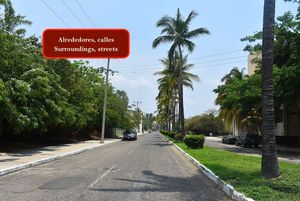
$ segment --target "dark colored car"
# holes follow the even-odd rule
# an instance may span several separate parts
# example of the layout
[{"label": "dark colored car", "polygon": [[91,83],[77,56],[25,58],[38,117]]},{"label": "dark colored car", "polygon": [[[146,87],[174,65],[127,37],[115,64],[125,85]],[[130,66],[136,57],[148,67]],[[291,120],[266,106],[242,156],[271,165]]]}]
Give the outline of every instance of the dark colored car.
[{"label": "dark colored car", "polygon": [[249,147],[255,146],[253,147],[258,147],[258,146],[260,142],[260,136],[256,134],[244,134],[237,137],[236,145],[238,146]]},{"label": "dark colored car", "polygon": [[237,139],[236,136],[232,135],[225,135],[227,136],[223,136],[222,141],[222,143],[227,144],[235,144]]},{"label": "dark colored car", "polygon": [[123,139],[121,140],[137,140],[137,135],[136,131],[132,130],[126,130],[123,134]]}]

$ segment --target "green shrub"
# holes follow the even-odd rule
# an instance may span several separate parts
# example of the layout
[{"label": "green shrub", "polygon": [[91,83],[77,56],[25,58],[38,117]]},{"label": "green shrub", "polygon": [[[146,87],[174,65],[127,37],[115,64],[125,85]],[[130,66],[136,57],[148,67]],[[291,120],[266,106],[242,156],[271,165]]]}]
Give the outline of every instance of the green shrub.
[{"label": "green shrub", "polygon": [[178,133],[172,131],[168,131],[168,136],[174,139],[176,134]]},{"label": "green shrub", "polygon": [[164,135],[169,136],[167,137],[174,138],[176,134],[176,133],[171,131],[167,131],[161,130],[160,132]]},{"label": "green shrub", "polygon": [[160,130],[160,133],[166,135],[166,132],[168,131]]},{"label": "green shrub", "polygon": [[174,138],[176,142],[177,141],[183,141],[183,140],[185,136],[185,135],[178,133],[177,133]]},{"label": "green shrub", "polygon": [[190,148],[195,149],[199,148],[203,148],[203,146],[205,139],[204,135],[186,135],[183,140],[186,145]]},{"label": "green shrub", "polygon": [[195,133],[191,131],[187,131],[186,134],[187,135],[195,135]]}]

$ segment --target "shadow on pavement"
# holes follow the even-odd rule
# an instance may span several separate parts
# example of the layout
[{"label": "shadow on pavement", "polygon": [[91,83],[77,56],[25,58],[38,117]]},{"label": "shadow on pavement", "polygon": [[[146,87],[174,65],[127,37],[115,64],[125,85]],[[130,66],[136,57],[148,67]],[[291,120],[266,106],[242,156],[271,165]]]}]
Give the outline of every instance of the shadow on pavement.
[{"label": "shadow on pavement", "polygon": [[64,147],[71,146],[70,144],[62,144],[58,146],[50,146],[37,148],[24,150],[20,150],[5,154],[8,156],[13,157],[19,157],[30,156],[38,154],[43,153],[43,151],[56,151],[60,148]]},{"label": "shadow on pavement", "polygon": [[172,144],[164,143],[146,143],[142,145],[150,145],[163,147],[168,146],[172,146]]},{"label": "shadow on pavement", "polygon": [[[143,192],[166,193],[164,192],[173,193],[180,193],[175,195],[177,196],[181,195],[179,200],[204,200],[214,201],[231,200],[213,184],[208,185],[208,181],[202,181],[208,179],[198,176],[200,175],[195,175],[191,177],[175,177],[156,174],[148,170],[143,170],[142,173],[144,179],[134,179],[116,178],[113,180],[123,181],[124,185],[121,186],[128,186],[128,188],[94,188],[89,190],[101,192]],[[133,185],[132,183],[136,183],[138,185]],[[176,196],[176,200],[178,199]]]}]

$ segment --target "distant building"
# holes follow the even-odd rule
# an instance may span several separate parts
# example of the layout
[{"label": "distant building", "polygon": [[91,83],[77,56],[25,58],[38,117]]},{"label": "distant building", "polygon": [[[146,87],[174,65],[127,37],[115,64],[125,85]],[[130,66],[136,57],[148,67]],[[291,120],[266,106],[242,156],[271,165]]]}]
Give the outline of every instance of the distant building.
[{"label": "distant building", "polygon": [[249,54],[248,57],[248,75],[250,76],[254,74],[257,67],[258,61],[261,60],[262,56],[261,53],[255,53],[253,54]]}]

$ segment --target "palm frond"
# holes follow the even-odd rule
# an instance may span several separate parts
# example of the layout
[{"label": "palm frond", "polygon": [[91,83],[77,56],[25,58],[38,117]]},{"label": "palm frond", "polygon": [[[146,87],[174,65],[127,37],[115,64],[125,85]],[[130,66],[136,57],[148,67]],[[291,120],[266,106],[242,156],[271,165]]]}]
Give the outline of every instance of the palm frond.
[{"label": "palm frond", "polygon": [[185,80],[184,82],[183,80],[183,86],[184,86],[193,90],[193,86],[192,83]]},{"label": "palm frond", "polygon": [[162,35],[164,36],[160,36],[156,38],[153,42],[152,47],[155,48],[160,44],[166,42],[170,42],[174,41],[174,37],[172,36],[166,35]]},{"label": "palm frond", "polygon": [[[170,62],[171,62],[172,58],[174,57],[176,48],[177,48],[177,44],[175,43],[173,43],[168,52],[169,63]],[[171,63],[169,64],[171,65]]]},{"label": "palm frond", "polygon": [[193,52],[195,45],[192,41],[185,39],[183,41],[183,46],[187,47],[189,51],[189,52]]},{"label": "palm frond", "polygon": [[165,15],[167,16],[162,17],[157,23],[156,26],[159,27],[164,27],[170,25],[172,22],[172,17]]},{"label": "palm frond", "polygon": [[186,20],[185,19],[185,24],[189,25],[192,19],[193,19],[199,14],[195,11],[191,11]]},{"label": "palm frond", "polygon": [[189,38],[187,39],[198,37],[202,35],[207,35],[211,33],[205,28],[198,28],[196,29],[195,29],[191,31],[190,31],[186,34],[186,38]]},{"label": "palm frond", "polygon": [[186,77],[187,77],[192,80],[199,82],[200,81],[200,77],[199,76],[188,72],[184,72],[183,76]]}]

